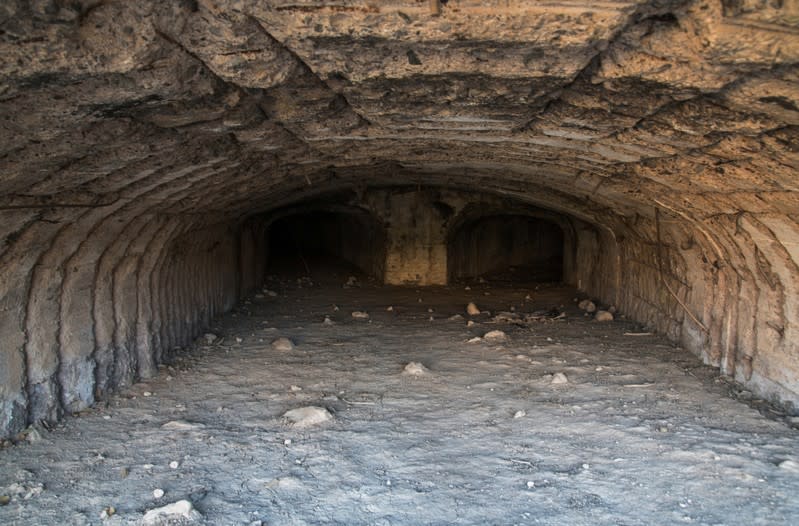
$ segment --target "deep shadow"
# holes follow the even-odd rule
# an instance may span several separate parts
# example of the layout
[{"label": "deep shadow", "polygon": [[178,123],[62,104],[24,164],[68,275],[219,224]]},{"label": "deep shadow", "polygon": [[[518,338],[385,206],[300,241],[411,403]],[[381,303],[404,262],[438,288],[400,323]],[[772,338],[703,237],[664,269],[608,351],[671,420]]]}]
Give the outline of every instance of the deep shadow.
[{"label": "deep shadow", "polygon": [[532,216],[499,214],[476,218],[461,225],[451,234],[448,243],[448,272],[451,280],[460,280],[481,277],[488,277],[494,280],[521,281],[560,282],[563,277],[564,234],[560,226],[552,222]]},{"label": "deep shadow", "polygon": [[305,211],[287,215],[276,220],[271,224],[267,232],[269,269],[271,273],[312,275],[335,270],[346,271],[356,270],[382,280],[385,263],[385,231],[381,224],[366,212],[355,210],[351,212]]}]

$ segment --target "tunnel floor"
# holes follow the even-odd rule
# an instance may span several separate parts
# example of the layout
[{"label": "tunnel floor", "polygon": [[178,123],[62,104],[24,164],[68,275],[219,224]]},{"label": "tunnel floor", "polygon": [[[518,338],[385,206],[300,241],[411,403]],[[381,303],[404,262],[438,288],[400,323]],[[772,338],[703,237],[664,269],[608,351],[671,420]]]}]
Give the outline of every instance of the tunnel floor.
[{"label": "tunnel floor", "polygon": [[[190,500],[208,524],[613,524],[640,525],[684,523],[716,525],[791,524],[799,514],[799,432],[789,420],[766,417],[754,407],[729,395],[737,389],[688,353],[624,320],[602,323],[586,319],[574,305],[575,291],[561,286],[512,286],[489,283],[424,289],[385,287],[363,278],[350,288],[345,273],[321,284],[293,279],[269,279],[265,290],[239,306],[210,329],[222,339],[208,345],[201,337],[195,349],[180,354],[153,379],[130,387],[99,406],[68,419],[51,431],[41,430],[27,441],[0,451],[0,494],[12,499],[0,509],[1,524],[136,524],[146,511],[182,499]],[[523,314],[565,305],[566,319],[510,323],[494,322],[491,317],[513,306]],[[281,415],[302,406],[325,407],[334,419],[306,428],[291,427]],[[506,342],[468,341],[496,328],[508,334]],[[486,311],[468,328],[464,307],[470,300]],[[292,338],[296,348],[278,352],[269,344],[278,337]],[[421,362],[429,371],[419,376],[402,374],[408,362]],[[353,319],[352,311],[368,311],[369,320]],[[552,383],[557,373],[566,374],[567,383]],[[108,506],[116,512],[108,519],[99,518]]]}]

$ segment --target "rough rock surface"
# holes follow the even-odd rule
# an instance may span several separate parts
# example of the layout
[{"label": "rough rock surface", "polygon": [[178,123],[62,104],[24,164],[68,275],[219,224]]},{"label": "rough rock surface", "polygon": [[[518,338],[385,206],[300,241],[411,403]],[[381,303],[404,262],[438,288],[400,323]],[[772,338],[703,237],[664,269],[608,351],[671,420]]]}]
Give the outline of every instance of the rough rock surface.
[{"label": "rough rock surface", "polygon": [[[210,321],[263,281],[263,214],[310,199],[373,186],[456,188],[494,197],[505,206],[537,207],[561,218],[571,236],[568,282],[677,341],[759,393],[791,404],[799,402],[799,313],[793,300],[799,293],[799,183],[799,19],[795,2],[712,0],[527,1],[513,0],[295,2],[240,0],[104,2],[8,1],[0,6],[0,321],[0,436],[12,436],[32,422],[58,420],[63,414],[82,410],[112,390],[151,376],[167,355],[199,336]],[[440,229],[411,221],[419,204],[410,193],[393,196],[389,229],[386,258],[376,263],[388,282],[440,283],[446,280],[446,229],[485,208],[438,206]],[[335,202],[368,211],[369,205],[345,197]]]}]

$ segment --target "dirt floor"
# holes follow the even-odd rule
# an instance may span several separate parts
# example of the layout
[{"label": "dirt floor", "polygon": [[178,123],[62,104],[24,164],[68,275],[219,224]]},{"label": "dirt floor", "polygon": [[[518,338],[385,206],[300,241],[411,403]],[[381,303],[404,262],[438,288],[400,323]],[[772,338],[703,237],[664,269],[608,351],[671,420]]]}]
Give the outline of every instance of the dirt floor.
[{"label": "dirt floor", "polygon": [[[799,431],[795,422],[756,400],[699,363],[692,355],[624,320],[601,323],[584,316],[574,303],[575,291],[564,287],[488,283],[419,289],[380,286],[363,278],[348,288],[346,272],[315,282],[285,278],[268,280],[265,289],[208,330],[220,338],[209,344],[202,337],[194,349],[178,353],[157,378],[132,386],[96,408],[70,418],[51,432],[40,428],[24,441],[0,452],[0,524],[137,524],[149,510],[186,498],[208,524],[342,524],[468,524],[651,525],[656,524],[771,525],[799,523]],[[307,426],[290,424],[283,413],[308,405],[328,409],[332,420]],[[284,352],[270,346],[279,337],[291,338],[296,348]],[[491,313],[469,317],[464,309],[470,300]],[[491,321],[513,305],[519,320]],[[490,330],[504,330],[507,341],[481,339]],[[408,363],[420,362],[419,375],[403,373]],[[368,312],[368,319],[353,319],[352,311]],[[550,319],[563,310],[566,318]]]}]

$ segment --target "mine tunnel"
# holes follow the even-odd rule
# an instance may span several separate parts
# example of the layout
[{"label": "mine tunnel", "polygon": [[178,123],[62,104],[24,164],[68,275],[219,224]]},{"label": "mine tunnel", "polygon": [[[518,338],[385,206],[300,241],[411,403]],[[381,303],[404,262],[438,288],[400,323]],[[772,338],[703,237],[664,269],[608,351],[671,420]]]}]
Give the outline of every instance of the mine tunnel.
[{"label": "mine tunnel", "polygon": [[795,2],[706,0],[526,1],[433,0],[68,2],[11,0],[0,9],[0,524],[188,523],[237,524],[793,524],[799,514],[799,174],[799,8]]},{"label": "mine tunnel", "polygon": [[353,271],[381,280],[385,263],[385,228],[365,210],[356,209],[340,211],[317,211],[289,210],[286,215],[270,221],[266,233],[266,251],[267,269],[270,273],[281,274],[299,273],[303,275],[316,275],[333,272],[337,269],[341,272]]}]

